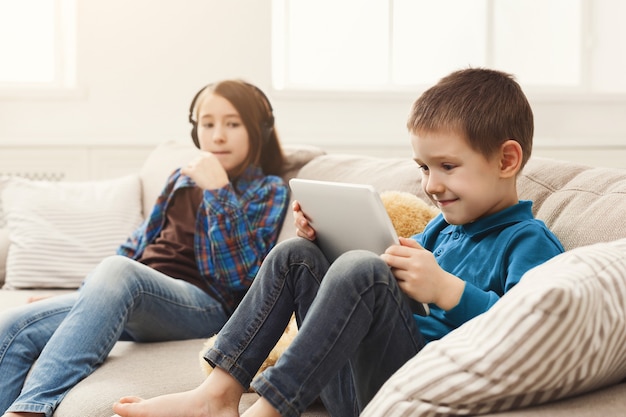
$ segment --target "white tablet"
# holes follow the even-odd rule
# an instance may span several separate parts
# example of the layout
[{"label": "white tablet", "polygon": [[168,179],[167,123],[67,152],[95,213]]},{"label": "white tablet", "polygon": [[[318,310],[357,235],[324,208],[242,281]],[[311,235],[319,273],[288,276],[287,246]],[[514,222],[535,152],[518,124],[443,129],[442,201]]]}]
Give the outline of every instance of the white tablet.
[{"label": "white tablet", "polygon": [[334,261],[338,256],[347,251],[355,249],[363,249],[382,254],[390,245],[399,243],[396,232],[377,191],[370,185],[320,181],[299,179],[291,179],[290,186],[295,200],[299,201],[303,212],[316,232],[318,244],[330,262]]},{"label": "white tablet", "polygon": [[[330,262],[349,250],[362,249],[371,251],[377,254],[382,254],[390,245],[399,243],[398,237],[378,192],[370,185],[311,180],[293,178],[289,183],[295,200],[299,202],[303,212],[316,232],[317,243]],[[412,308],[415,313],[423,315],[428,315],[428,306],[410,299],[413,303]]]}]

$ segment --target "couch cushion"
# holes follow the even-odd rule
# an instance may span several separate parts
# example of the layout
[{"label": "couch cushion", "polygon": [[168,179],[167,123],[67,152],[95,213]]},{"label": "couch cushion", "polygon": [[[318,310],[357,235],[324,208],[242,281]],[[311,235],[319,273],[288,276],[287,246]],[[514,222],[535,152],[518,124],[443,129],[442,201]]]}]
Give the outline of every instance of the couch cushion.
[{"label": "couch cushion", "polygon": [[546,158],[532,157],[517,181],[520,198],[534,200],[533,209],[537,218],[542,219],[547,225],[560,239],[566,250],[599,242],[605,242],[626,237],[626,226],[623,209],[626,198],[626,170],[611,168],[592,167],[574,163]]},{"label": "couch cushion", "polygon": [[17,177],[6,180],[2,192],[2,197],[10,243],[6,260],[6,270],[5,287],[10,288],[77,288],[85,277],[102,258],[114,254],[116,249],[137,226],[141,220],[140,183],[137,174],[110,180],[74,182],[33,181]]},{"label": "couch cushion", "polygon": [[[79,416],[102,417],[109,417],[113,415],[112,404],[122,396],[135,395],[145,398],[189,390],[198,387],[205,377],[204,372],[198,363],[198,351],[203,347],[204,339],[194,339],[190,340],[142,344],[129,342],[118,342],[102,366],[92,374],[72,388],[54,413],[54,417],[75,417]],[[302,417],[317,417],[328,416],[322,406],[316,402]],[[248,408],[259,396],[249,393],[243,396],[240,406],[241,413]]]},{"label": "couch cushion", "polygon": [[298,175],[299,178],[342,182],[363,183],[373,185],[379,192],[388,191],[404,191],[413,193],[425,200],[428,200],[421,187],[421,173],[417,164],[411,158],[383,158],[345,154],[329,154],[317,158],[304,166]]},{"label": "couch cushion", "polygon": [[47,297],[69,293],[75,291],[74,289],[36,289],[14,290],[0,289],[0,313],[8,309],[28,303],[32,298]]},{"label": "couch cushion", "polygon": [[498,417],[596,417],[600,416],[605,417],[623,417],[626,397],[626,383],[622,383],[578,396],[540,405],[489,414],[489,416]]},{"label": "couch cushion", "polygon": [[626,286],[626,239],[578,248],[564,253],[529,271],[520,282],[489,310],[438,341],[432,342],[388,380],[364,412],[363,416],[400,416],[410,409],[412,416],[481,414],[538,404],[587,392],[619,382],[626,377]]},{"label": "couch cushion", "polygon": [[72,388],[60,404],[53,416],[58,417],[97,416],[113,416],[112,403],[125,395],[137,395],[144,398],[193,389],[201,383],[204,376],[198,364],[197,355],[203,343],[203,339],[191,339],[193,340],[153,343],[118,342],[102,366],[92,374]]},{"label": "couch cushion", "polygon": [[[592,167],[571,162],[539,157],[532,157],[518,179],[518,190],[520,199],[532,200],[534,215],[543,221],[559,238],[566,249],[619,239],[626,237],[626,224],[622,210],[626,196],[626,169]],[[408,158],[380,158],[364,156],[333,154],[317,158],[303,167],[298,176],[302,178],[372,184],[378,191],[395,190],[411,192],[426,200],[426,196],[421,187],[421,174],[415,162]]]}]

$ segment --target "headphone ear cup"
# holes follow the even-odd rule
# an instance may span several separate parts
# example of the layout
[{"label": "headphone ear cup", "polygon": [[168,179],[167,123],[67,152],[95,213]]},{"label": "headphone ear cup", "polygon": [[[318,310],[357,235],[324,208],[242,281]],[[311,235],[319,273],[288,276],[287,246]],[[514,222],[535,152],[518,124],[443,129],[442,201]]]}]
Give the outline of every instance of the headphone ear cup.
[{"label": "headphone ear cup", "polygon": [[264,144],[269,142],[273,130],[273,126],[272,126],[267,123],[263,123],[262,128],[261,126],[262,141]]},{"label": "headphone ear cup", "polygon": [[261,127],[262,139],[262,140],[264,144],[269,142],[271,136],[274,128],[274,119],[273,114],[271,114],[269,119],[263,122]]},{"label": "headphone ear cup", "polygon": [[190,105],[188,119],[191,124],[192,124],[191,137],[195,146],[200,150],[200,145],[198,136],[197,132],[198,126],[198,122],[194,120],[194,111],[196,103],[199,97],[205,89],[211,86],[213,84],[209,84],[204,87],[195,94]]},{"label": "headphone ear cup", "polygon": [[199,149],[200,149],[200,145],[198,136],[197,131],[197,123],[192,121],[192,127],[193,125],[191,132],[191,137],[195,146]]}]

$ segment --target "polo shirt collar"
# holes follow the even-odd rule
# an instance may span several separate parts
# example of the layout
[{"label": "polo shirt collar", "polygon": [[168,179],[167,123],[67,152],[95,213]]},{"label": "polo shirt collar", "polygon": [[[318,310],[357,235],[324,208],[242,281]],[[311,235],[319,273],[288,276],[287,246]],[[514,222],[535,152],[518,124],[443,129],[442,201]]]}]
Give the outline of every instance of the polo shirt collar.
[{"label": "polo shirt collar", "polygon": [[494,214],[480,219],[471,223],[460,225],[448,225],[443,231],[443,233],[450,233],[459,232],[471,237],[474,237],[493,232],[494,230],[503,229],[509,226],[526,220],[530,220],[534,218],[532,211],[532,201],[526,200],[520,200],[517,204]]}]

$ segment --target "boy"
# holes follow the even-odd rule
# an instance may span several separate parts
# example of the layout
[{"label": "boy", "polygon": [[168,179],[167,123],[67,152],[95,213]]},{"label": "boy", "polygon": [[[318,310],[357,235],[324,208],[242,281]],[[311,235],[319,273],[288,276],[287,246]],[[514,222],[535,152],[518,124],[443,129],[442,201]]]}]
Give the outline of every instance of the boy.
[{"label": "boy", "polygon": [[[277,341],[294,310],[299,324],[299,334],[274,367],[265,371],[251,384],[261,397],[243,416],[297,416],[319,395],[332,416],[357,416],[384,382],[427,343],[440,338],[493,305],[507,291],[515,285],[526,271],[563,251],[563,247],[542,222],[533,218],[530,201],[518,201],[515,179],[532,153],[533,114],[520,86],[506,73],[484,69],[468,69],[454,72],[424,93],[415,103],[407,122],[415,160],[422,171],[422,187],[441,212],[422,233],[392,246],[381,257],[366,251],[347,252],[330,265],[314,243],[315,233],[295,202],[294,207],[298,237],[278,245],[264,261],[254,284],[205,357],[216,368],[196,390],[145,401],[128,396],[113,406],[119,416],[211,416],[238,415],[238,402],[264,358]],[[413,316],[402,292],[421,302],[430,303],[431,313],[428,317]]]}]

